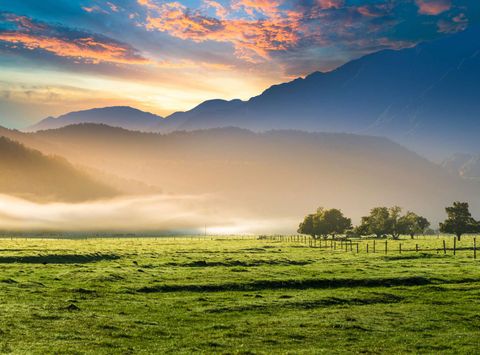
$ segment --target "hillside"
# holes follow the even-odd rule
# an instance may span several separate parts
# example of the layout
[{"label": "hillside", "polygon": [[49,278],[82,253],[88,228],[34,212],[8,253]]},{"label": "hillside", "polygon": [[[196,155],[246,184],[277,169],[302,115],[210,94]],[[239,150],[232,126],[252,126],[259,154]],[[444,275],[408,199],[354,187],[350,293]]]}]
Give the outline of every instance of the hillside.
[{"label": "hillside", "polygon": [[297,131],[273,131],[257,133],[242,129],[230,128],[188,132],[177,132],[166,135],[134,132],[102,125],[84,124],[30,134],[30,138],[45,142],[73,162],[162,189],[166,194],[195,195],[207,195],[209,200],[204,205],[212,209],[210,213],[228,213],[239,218],[290,218],[295,219],[319,205],[342,208],[351,216],[358,218],[375,205],[398,205],[415,210],[435,220],[443,218],[443,207],[455,200],[470,200],[474,209],[480,207],[473,197],[480,191],[479,186],[452,175],[440,167],[397,144],[383,138],[348,134],[308,133]]},{"label": "hillside", "polygon": [[74,124],[89,123],[104,124],[116,127],[120,127],[131,130],[146,131],[156,130],[161,123],[162,117],[146,112],[126,106],[117,106],[111,107],[99,108],[73,112],[55,118],[49,117],[28,128],[27,131],[35,131],[59,128]]},{"label": "hillside", "polygon": [[38,151],[29,149],[22,145],[9,139],[0,136],[0,194],[6,194],[21,197],[32,200],[44,202],[56,201],[75,202],[113,197],[118,194],[115,190],[94,180],[76,169],[64,159],[57,157],[52,157],[44,155]]}]

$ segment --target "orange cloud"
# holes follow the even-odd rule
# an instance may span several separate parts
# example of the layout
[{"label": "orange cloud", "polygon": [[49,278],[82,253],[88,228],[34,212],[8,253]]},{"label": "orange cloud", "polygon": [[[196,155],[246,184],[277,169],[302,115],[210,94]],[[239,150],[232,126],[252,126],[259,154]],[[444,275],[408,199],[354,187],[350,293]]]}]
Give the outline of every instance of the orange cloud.
[{"label": "orange cloud", "polygon": [[232,9],[238,9],[243,8],[245,12],[251,16],[253,16],[255,11],[262,13],[271,17],[275,17],[279,12],[278,8],[279,4],[276,0],[236,0],[232,5]]},{"label": "orange cloud", "polygon": [[30,50],[41,49],[61,57],[66,57],[92,64],[97,64],[102,62],[106,62],[118,64],[148,64],[150,61],[136,53],[135,49],[125,44],[83,32],[75,31],[60,27],[55,27],[42,23],[36,23],[26,17],[9,14],[4,17],[6,21],[15,24],[18,29],[8,31],[0,32],[0,41],[5,42],[17,47],[20,46]]},{"label": "orange cloud", "polygon": [[98,41],[90,37],[80,38],[71,41],[58,38],[37,36],[32,34],[17,32],[5,32],[0,34],[0,41],[24,45],[25,48],[32,50],[37,49],[42,49],[62,57],[78,58],[90,63],[97,64],[102,62],[106,62],[126,64],[146,64],[148,60],[141,57],[132,57],[128,55],[128,49],[118,44],[104,43]]},{"label": "orange cloud", "polygon": [[220,19],[224,19],[227,17],[228,13],[227,9],[225,9],[225,7],[219,3],[215,1],[211,0],[203,0],[203,2],[206,7],[210,7],[216,10],[215,11],[216,16],[220,18]]},{"label": "orange cloud", "polygon": [[146,24],[147,29],[166,32],[178,38],[191,40],[196,42],[213,41],[233,43],[236,55],[240,58],[253,62],[270,57],[268,52],[286,50],[297,43],[299,39],[299,15],[292,11],[281,12],[277,9],[278,3],[266,0],[256,2],[249,0],[242,0],[235,6],[241,6],[271,14],[262,20],[234,19],[229,20],[213,18],[203,15],[198,12],[191,12],[183,5],[177,2],[164,3],[158,5],[149,0],[138,0],[139,4],[146,6],[150,10]]},{"label": "orange cloud", "polygon": [[419,8],[419,12],[420,14],[429,15],[438,15],[444,12],[449,10],[451,7],[451,1],[449,0],[416,0],[416,3]]},{"label": "orange cloud", "polygon": [[318,6],[322,9],[338,9],[344,6],[344,1],[342,0],[317,0]]}]

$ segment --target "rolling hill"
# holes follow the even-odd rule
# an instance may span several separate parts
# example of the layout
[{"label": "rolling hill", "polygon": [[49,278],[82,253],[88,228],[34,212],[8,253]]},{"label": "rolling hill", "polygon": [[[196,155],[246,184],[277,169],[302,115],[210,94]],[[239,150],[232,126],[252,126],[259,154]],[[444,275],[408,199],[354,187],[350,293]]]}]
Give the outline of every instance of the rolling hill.
[{"label": "rolling hill", "polygon": [[72,124],[91,123],[104,124],[115,127],[121,127],[127,129],[141,131],[148,131],[157,130],[163,118],[159,116],[130,107],[126,106],[116,106],[112,107],[98,108],[69,113],[56,118],[49,117],[26,129],[26,131],[34,131],[61,128]]},{"label": "rolling hill", "polygon": [[75,168],[63,158],[47,156],[35,150],[29,149],[21,144],[4,137],[0,137],[0,194],[5,194],[43,202],[76,202],[114,197],[118,194],[114,189],[98,182]]},{"label": "rolling hill", "polygon": [[165,134],[135,132],[103,125],[83,124],[24,135],[38,142],[48,142],[49,153],[61,154],[74,163],[159,188],[167,195],[209,196],[205,206],[212,209],[210,213],[224,213],[241,218],[265,218],[296,219],[320,205],[341,208],[349,215],[357,219],[373,206],[396,204],[423,214],[437,222],[444,216],[443,207],[455,200],[470,201],[474,210],[480,207],[475,197],[480,191],[480,186],[474,182],[464,180],[388,139],[361,135],[330,133],[310,133],[287,130],[271,131],[259,133],[237,128],[227,128]]}]

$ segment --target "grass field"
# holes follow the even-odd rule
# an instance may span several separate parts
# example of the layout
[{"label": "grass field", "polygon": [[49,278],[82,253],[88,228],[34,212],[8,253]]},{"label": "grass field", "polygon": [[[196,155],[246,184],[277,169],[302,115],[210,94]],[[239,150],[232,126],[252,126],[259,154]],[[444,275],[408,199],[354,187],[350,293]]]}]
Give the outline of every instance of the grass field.
[{"label": "grass field", "polygon": [[[454,257],[452,251],[433,250],[414,252],[415,244],[432,249],[442,248],[443,238],[427,237],[418,240],[402,240],[402,254],[396,241],[389,241],[389,250],[386,256],[379,240],[377,253],[366,253],[366,241],[359,242],[359,252],[342,249],[312,248],[303,243],[269,240],[222,238],[211,239],[108,239],[66,240],[0,239],[0,353],[72,354],[91,353],[149,354],[154,353],[233,353],[246,354],[261,353],[288,354],[383,353],[473,354],[480,352],[480,261],[474,260],[472,250],[460,250],[472,246],[472,237],[463,238]],[[452,247],[452,238],[448,238],[448,247]]]}]

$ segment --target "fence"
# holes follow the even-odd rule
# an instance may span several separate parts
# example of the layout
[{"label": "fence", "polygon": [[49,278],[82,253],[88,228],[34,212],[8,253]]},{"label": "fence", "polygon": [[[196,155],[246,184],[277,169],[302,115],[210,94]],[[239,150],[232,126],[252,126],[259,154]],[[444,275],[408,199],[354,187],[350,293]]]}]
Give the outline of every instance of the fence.
[{"label": "fence", "polygon": [[477,259],[477,237],[464,237],[463,242],[457,241],[456,237],[448,238],[453,240],[441,239],[435,237],[427,239],[428,237],[421,239],[424,243],[419,243],[419,240],[413,240],[399,239],[398,240],[388,239],[318,239],[303,235],[297,235],[287,236],[277,235],[275,236],[260,236],[259,239],[284,242],[289,243],[297,243],[312,248],[326,249],[333,251],[339,251],[357,253],[376,254],[381,253],[385,255],[392,254],[399,254],[411,252],[419,253],[420,252],[432,252],[441,253],[444,255],[451,254],[456,255],[460,251],[470,251],[473,259]]}]

